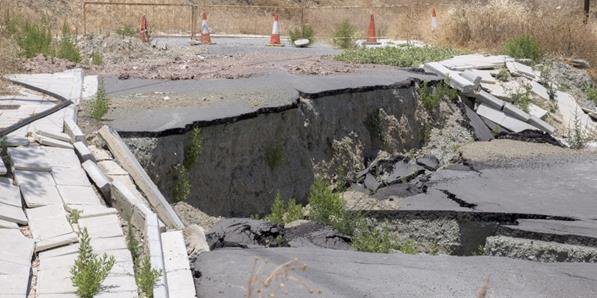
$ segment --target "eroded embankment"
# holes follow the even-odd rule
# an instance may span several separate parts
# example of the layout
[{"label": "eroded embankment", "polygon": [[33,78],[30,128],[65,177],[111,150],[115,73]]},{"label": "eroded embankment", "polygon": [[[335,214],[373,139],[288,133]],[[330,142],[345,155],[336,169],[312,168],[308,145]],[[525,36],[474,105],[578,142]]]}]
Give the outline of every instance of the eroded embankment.
[{"label": "eroded embankment", "polygon": [[415,88],[415,80],[403,84],[308,94],[302,93],[297,100],[298,104],[281,109],[262,110],[249,116],[231,118],[210,123],[196,123],[181,133],[157,136],[122,133],[128,144],[161,190],[171,198],[177,177],[175,166],[184,162],[184,147],[190,142],[193,127],[200,127],[202,148],[198,158],[189,172],[191,192],[187,202],[212,215],[233,216],[246,216],[268,212],[277,191],[285,198],[292,197],[305,203],[309,188],[317,175],[357,170],[364,165],[365,159],[374,157],[379,149],[389,146],[396,152],[420,147],[424,140],[424,125],[417,114],[421,112]]}]

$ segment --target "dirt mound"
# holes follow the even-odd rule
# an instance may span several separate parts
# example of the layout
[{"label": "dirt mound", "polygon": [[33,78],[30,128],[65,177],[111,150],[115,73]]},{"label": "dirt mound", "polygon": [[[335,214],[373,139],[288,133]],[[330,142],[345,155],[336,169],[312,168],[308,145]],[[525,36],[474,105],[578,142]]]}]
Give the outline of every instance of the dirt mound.
[{"label": "dirt mound", "polygon": [[97,36],[87,35],[80,39],[77,44],[82,54],[87,57],[91,57],[94,52],[101,53],[104,63],[109,64],[116,64],[126,62],[133,60],[161,57],[167,57],[166,52],[141,41],[136,37],[124,37],[113,35],[101,35]]}]

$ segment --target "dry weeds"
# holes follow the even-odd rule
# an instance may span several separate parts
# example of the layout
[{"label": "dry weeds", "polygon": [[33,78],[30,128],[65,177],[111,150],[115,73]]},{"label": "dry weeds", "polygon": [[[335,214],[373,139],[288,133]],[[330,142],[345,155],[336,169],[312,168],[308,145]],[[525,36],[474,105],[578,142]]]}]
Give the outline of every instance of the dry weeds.
[{"label": "dry weeds", "polygon": [[277,294],[281,292],[288,297],[288,287],[290,283],[297,285],[305,290],[310,294],[321,294],[320,289],[311,288],[306,282],[290,273],[300,271],[305,271],[307,268],[305,264],[296,259],[289,261],[278,266],[267,275],[262,275],[262,270],[266,263],[260,258],[256,258],[255,261],[252,272],[247,282],[246,294],[245,295],[246,298],[257,297],[277,297]]}]

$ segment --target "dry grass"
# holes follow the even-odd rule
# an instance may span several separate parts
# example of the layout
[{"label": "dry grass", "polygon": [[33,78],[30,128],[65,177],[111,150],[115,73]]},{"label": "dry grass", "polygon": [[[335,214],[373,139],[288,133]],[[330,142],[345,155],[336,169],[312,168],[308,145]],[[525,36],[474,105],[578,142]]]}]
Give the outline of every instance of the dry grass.
[{"label": "dry grass", "polygon": [[256,257],[252,272],[247,282],[247,286],[245,296],[246,298],[257,297],[261,298],[266,297],[288,296],[288,286],[291,284],[295,284],[310,294],[321,294],[321,290],[309,287],[303,280],[293,275],[293,272],[306,270],[306,265],[297,259],[292,260],[277,266],[274,270],[269,273],[262,273],[263,267],[268,263],[259,258]]}]

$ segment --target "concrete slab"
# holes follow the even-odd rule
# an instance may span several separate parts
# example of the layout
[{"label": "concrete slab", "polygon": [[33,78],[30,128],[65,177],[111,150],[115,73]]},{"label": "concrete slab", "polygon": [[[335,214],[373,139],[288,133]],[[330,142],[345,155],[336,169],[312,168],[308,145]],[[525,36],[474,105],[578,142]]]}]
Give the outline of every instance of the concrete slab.
[{"label": "concrete slab", "polygon": [[166,273],[166,277],[168,281],[168,297],[192,298],[197,296],[194,282],[192,274],[190,270],[180,270]]},{"label": "concrete slab", "polygon": [[[40,294],[71,294],[76,292],[76,288],[74,287],[70,278],[71,276],[69,267],[58,267],[56,268],[39,270],[38,275],[36,291]],[[71,267],[75,262],[70,262]]]},{"label": "concrete slab", "polygon": [[2,220],[0,220],[0,229],[18,229],[19,227],[16,223],[8,221]]},{"label": "concrete slab", "polygon": [[82,99],[84,100],[88,100],[93,98],[96,95],[99,85],[98,75],[88,75],[83,77],[83,82]]},{"label": "concrete slab", "polygon": [[108,215],[106,216],[93,217],[87,218],[83,218],[79,220],[79,225],[81,229],[87,228],[89,234],[91,238],[106,238],[122,236],[124,235],[122,231],[121,224],[119,219],[117,215]]},{"label": "concrete slab", "polygon": [[45,90],[60,95],[78,104],[82,94],[83,78],[83,74],[81,69],[73,69],[62,72],[51,74],[27,74],[9,75],[7,78],[35,88]]},{"label": "concrete slab", "polygon": [[47,151],[40,147],[14,147],[12,148],[8,148],[7,151],[12,163],[12,165],[15,170],[36,171],[41,171],[50,172],[51,166],[47,152]]},{"label": "concrete slab", "polygon": [[0,259],[0,295],[8,298],[26,297],[29,283],[29,276],[31,268],[30,264],[26,265],[15,263],[9,260]]},{"label": "concrete slab", "polygon": [[496,110],[489,107],[484,104],[480,104],[477,110],[477,114],[494,122],[512,131],[516,132],[520,132],[527,129],[536,129],[535,127],[528,124],[517,119],[508,116],[502,112]]},{"label": "concrete slab", "polygon": [[186,247],[182,231],[172,231],[170,232],[166,232],[161,234],[161,238],[164,260],[165,271],[168,272],[186,269],[190,269]]},{"label": "concrete slab", "polygon": [[67,214],[61,205],[50,205],[31,209],[26,209],[27,216],[29,220],[29,225],[33,237],[37,242],[59,236],[71,233],[73,232],[73,228],[69,223],[67,219]]},{"label": "concrete slab", "polygon": [[531,116],[531,118],[528,123],[548,133],[552,134],[554,133],[556,129],[552,126],[546,122],[537,117],[533,116]]},{"label": "concrete slab", "polygon": [[489,141],[494,138],[493,134],[486,125],[477,113],[476,113],[470,108],[466,105],[464,105],[466,115],[469,120],[469,124],[473,127],[474,133],[476,138],[481,141]]},{"label": "concrete slab", "polygon": [[33,134],[33,139],[37,142],[42,145],[53,147],[70,149],[74,149],[73,148],[72,144],[58,140],[35,134]]},{"label": "concrete slab", "polygon": [[47,259],[53,257],[57,257],[75,254],[79,253],[78,252],[79,246],[78,242],[73,244],[55,248],[50,250],[43,251],[38,254],[39,259]]},{"label": "concrete slab", "polygon": [[42,136],[69,143],[71,142],[71,140],[70,136],[64,133],[61,133],[51,132],[39,129],[37,129],[33,131],[36,135]]},{"label": "concrete slab", "polygon": [[10,180],[6,181],[0,181],[0,203],[22,208],[22,203],[20,191],[18,186],[13,185]]},{"label": "concrete slab", "polygon": [[88,160],[82,163],[83,168],[87,174],[102,193],[105,197],[109,196],[110,190],[110,182],[101,169],[97,165],[96,163],[91,160]]},{"label": "concrete slab", "polygon": [[2,159],[0,157],[0,176],[6,175],[7,173],[8,172],[6,167]]},{"label": "concrete slab", "polygon": [[65,205],[81,205],[100,206],[102,205],[100,197],[96,193],[92,186],[75,186],[59,185],[58,188],[60,194]]},{"label": "concrete slab", "polygon": [[46,239],[36,242],[35,251],[39,252],[54,248],[72,244],[78,242],[78,238],[76,233],[72,232],[70,233]]},{"label": "concrete slab", "polygon": [[547,115],[548,111],[547,111],[540,107],[532,103],[530,103],[529,106],[529,114],[538,118],[541,119]]},{"label": "concrete slab", "polygon": [[505,104],[502,111],[507,115],[511,117],[515,118],[523,122],[528,122],[530,119],[530,115],[511,103],[505,103]]},{"label": "concrete slab", "polygon": [[109,208],[105,206],[85,205],[67,205],[66,207],[67,211],[72,212],[72,210],[79,210],[80,218],[97,217],[107,215],[119,214],[118,213],[117,209],[113,208]]},{"label": "concrete slab", "polygon": [[485,91],[480,91],[477,95],[476,99],[481,103],[482,103],[488,106],[497,110],[501,110],[504,106],[505,102],[502,100],[495,97],[489,93]]},{"label": "concrete slab", "polygon": [[591,130],[597,129],[597,122],[595,122],[586,114],[582,110],[582,109],[571,95],[565,92],[557,91],[556,95],[558,110],[562,116],[562,122],[564,126],[570,129],[574,127],[575,119],[582,128],[590,131]]},{"label": "concrete slab", "polygon": [[80,162],[77,156],[74,151],[75,150],[69,149],[49,147],[43,147],[47,154],[48,161],[53,168],[55,167],[78,168],[80,167]]},{"label": "concrete slab", "polygon": [[506,62],[513,61],[515,60],[508,56],[501,55],[493,56],[487,56],[479,54],[472,54],[468,55],[462,55],[451,58],[440,62],[441,64],[450,69],[455,70],[478,69],[492,69],[504,66]]},{"label": "concrete slab", "polygon": [[[2,243],[2,247],[0,249],[0,263],[4,260],[9,261],[13,263],[30,266],[34,250],[34,241],[31,239],[26,237],[17,229],[0,229],[0,243]],[[11,272],[4,272],[2,266],[0,266],[0,275]],[[22,281],[26,283],[28,281]]]},{"label": "concrete slab", "polygon": [[93,160],[93,156],[91,153],[91,152],[87,146],[82,142],[75,142],[73,145],[75,150],[81,161],[92,160]]},{"label": "concrete slab", "polygon": [[51,172],[56,185],[69,186],[92,186],[85,172],[82,168],[78,167],[66,168],[58,167],[54,167]]},{"label": "concrete slab", "polygon": [[19,187],[22,195],[27,207],[32,208],[49,205],[62,205],[62,199],[57,189],[51,173],[47,172],[25,171],[15,171],[15,180]]},{"label": "concrete slab", "polygon": [[99,167],[102,171],[102,172],[109,176],[116,175],[127,175],[128,177],[128,172],[123,169],[120,165],[113,160],[104,160],[104,161],[97,162]]},{"label": "concrete slab", "polygon": [[26,225],[28,221],[26,216],[21,207],[14,206],[2,203],[0,203],[0,220],[2,220],[19,224],[24,225]]},{"label": "concrete slab", "polygon": [[5,143],[7,147],[13,147],[24,146],[28,146],[30,142],[25,136],[21,137],[9,134],[5,139]]},{"label": "concrete slab", "polygon": [[497,83],[497,80],[492,74],[493,71],[482,70],[472,69],[467,70],[469,71],[480,77],[481,77],[481,83],[493,84]]}]

